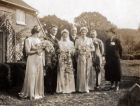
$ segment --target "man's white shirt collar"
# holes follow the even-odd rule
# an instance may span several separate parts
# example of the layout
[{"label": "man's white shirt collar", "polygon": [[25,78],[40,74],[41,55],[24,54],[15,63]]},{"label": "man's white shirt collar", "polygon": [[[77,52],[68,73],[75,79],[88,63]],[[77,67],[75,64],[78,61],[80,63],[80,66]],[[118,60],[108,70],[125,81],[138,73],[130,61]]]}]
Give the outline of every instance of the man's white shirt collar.
[{"label": "man's white shirt collar", "polygon": [[50,36],[54,39],[55,39],[55,35],[54,37],[51,33]]}]

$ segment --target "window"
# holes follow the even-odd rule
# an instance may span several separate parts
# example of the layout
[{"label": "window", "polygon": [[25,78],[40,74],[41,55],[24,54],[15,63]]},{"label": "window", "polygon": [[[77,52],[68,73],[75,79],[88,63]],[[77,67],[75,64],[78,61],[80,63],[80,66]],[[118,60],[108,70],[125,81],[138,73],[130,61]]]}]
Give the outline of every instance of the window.
[{"label": "window", "polygon": [[17,24],[25,25],[25,12],[21,10],[17,9],[16,12],[16,20]]}]

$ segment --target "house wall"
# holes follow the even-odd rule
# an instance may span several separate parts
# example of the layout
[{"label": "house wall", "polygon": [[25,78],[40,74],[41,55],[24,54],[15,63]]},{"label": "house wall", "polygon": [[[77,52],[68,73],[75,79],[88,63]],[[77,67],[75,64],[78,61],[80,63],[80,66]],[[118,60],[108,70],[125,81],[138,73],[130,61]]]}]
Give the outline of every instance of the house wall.
[{"label": "house wall", "polygon": [[[20,9],[19,8],[11,6],[5,5],[1,5],[0,3],[0,15],[5,13],[6,14],[10,15],[9,16],[10,21],[11,19],[11,24],[12,24],[16,32],[17,33],[25,28],[33,29],[31,28],[35,25],[38,25],[38,21],[37,21],[36,17],[32,11],[32,13],[28,11],[21,9],[21,10],[25,12],[26,25],[21,25],[16,23],[16,9]],[[31,33],[27,31],[26,30],[27,34],[31,34]]]},{"label": "house wall", "polygon": [[[24,40],[27,36],[31,36],[31,29],[32,29],[34,25],[39,25],[39,21],[38,23],[37,17],[35,13],[35,12],[30,11],[23,9],[22,8],[21,10],[25,12],[25,25],[23,25],[17,24],[16,19],[16,9],[21,9],[20,8],[12,6],[3,4],[0,3],[0,16],[4,14],[8,15],[8,17],[16,33],[16,56],[17,60],[20,60],[22,58],[23,54],[22,55],[23,48],[23,44]],[[41,32],[41,36],[43,33],[44,32]]]}]

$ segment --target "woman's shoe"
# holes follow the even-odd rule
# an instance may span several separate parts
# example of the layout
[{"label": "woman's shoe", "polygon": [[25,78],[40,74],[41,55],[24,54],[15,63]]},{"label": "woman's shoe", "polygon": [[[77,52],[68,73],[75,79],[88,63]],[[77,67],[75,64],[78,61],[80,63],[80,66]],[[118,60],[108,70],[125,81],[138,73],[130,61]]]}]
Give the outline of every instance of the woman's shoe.
[{"label": "woman's shoe", "polygon": [[86,93],[89,93],[89,90],[87,90]]},{"label": "woman's shoe", "polygon": [[94,89],[96,90],[100,90],[102,88],[99,86],[95,86]]},{"label": "woman's shoe", "polygon": [[114,89],[115,87],[114,83],[113,85],[111,85],[110,89]]},{"label": "woman's shoe", "polygon": [[27,99],[28,97],[22,94],[23,93],[18,93],[21,100],[22,99]]},{"label": "woman's shoe", "polygon": [[115,91],[119,91],[119,86],[117,86],[116,88],[115,86]]}]

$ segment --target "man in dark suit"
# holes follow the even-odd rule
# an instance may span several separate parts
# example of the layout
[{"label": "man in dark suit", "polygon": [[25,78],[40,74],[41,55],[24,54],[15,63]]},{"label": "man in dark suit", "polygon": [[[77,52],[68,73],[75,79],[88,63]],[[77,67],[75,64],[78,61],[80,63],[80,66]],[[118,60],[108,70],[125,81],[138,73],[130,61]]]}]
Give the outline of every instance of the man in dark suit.
[{"label": "man in dark suit", "polygon": [[57,74],[58,58],[58,49],[59,51],[58,43],[58,39],[56,37],[58,31],[58,27],[54,25],[53,24],[50,28],[48,36],[47,34],[45,39],[50,41],[52,44],[54,48],[54,52],[48,53],[49,52],[45,52],[45,64],[46,74],[45,81],[46,79],[45,83],[46,87],[46,91],[51,93],[52,95],[55,91],[56,93],[57,78]]},{"label": "man in dark suit", "polygon": [[[75,44],[76,39],[78,39],[77,31],[77,27],[76,26],[72,26],[71,31],[70,40]],[[77,54],[76,54],[72,57],[74,70],[75,83],[76,85],[76,81],[77,71],[77,60],[76,62],[77,58]]]}]

